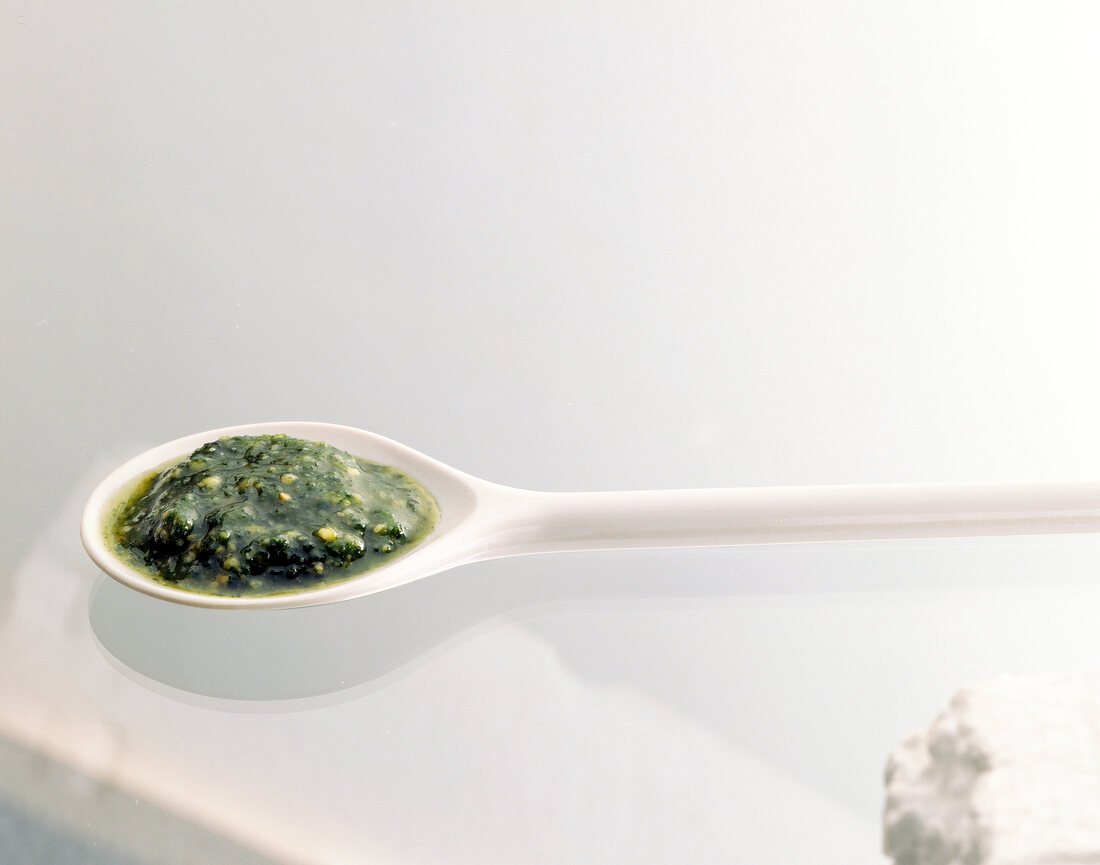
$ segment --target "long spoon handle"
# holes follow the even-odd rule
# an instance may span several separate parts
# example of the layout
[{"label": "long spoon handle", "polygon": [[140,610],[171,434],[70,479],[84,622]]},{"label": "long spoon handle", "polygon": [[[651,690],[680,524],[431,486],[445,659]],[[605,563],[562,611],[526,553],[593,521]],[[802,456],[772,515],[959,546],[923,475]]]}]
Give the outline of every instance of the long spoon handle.
[{"label": "long spoon handle", "polygon": [[977,483],[961,484],[874,485],[569,493],[540,493],[517,491],[507,528],[499,533],[497,555],[579,550],[717,546],[824,541],[900,539],[1100,532],[1100,483]]}]

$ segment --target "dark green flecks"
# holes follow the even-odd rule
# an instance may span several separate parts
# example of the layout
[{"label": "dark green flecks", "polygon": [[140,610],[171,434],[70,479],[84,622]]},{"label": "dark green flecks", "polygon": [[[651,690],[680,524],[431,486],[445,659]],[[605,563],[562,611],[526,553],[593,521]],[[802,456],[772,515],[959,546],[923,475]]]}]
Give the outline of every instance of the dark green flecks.
[{"label": "dark green flecks", "polygon": [[193,591],[228,595],[271,594],[296,591],[346,579],[378,566],[432,532],[439,518],[435,500],[419,483],[394,468],[372,463],[327,445],[279,435],[229,437],[205,444],[180,462],[145,479],[119,509],[107,533],[122,557],[154,578]]}]

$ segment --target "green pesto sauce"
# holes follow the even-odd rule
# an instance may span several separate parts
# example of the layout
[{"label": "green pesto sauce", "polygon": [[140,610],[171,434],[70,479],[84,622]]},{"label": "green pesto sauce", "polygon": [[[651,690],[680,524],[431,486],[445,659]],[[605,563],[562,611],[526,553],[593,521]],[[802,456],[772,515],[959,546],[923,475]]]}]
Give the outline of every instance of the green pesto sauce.
[{"label": "green pesto sauce", "polygon": [[114,514],[106,533],[122,559],[157,580],[189,591],[232,596],[267,595],[299,591],[348,579],[383,564],[433,531],[439,519],[438,504],[423,486],[397,469],[373,463],[324,444],[278,435],[226,437],[203,445],[178,464],[156,472],[141,482]]}]

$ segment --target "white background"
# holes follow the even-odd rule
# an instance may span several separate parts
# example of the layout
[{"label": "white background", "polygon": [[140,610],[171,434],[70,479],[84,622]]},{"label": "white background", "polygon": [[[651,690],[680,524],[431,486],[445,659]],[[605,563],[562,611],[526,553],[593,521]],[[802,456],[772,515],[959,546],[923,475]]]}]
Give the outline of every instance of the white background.
[{"label": "white background", "polygon": [[[1098,545],[1092,538],[578,555],[475,565],[384,597],[293,617],[229,620],[170,611],[102,585],[80,551],[74,523],[84,494],[116,462],[160,441],[231,423],[295,418],[361,425],[499,483],[557,490],[901,481],[1100,478],[1096,376],[1100,141],[1100,16],[1090,4],[800,3],[657,4],[195,3],[169,5],[0,3],[0,455],[0,642],[12,653],[35,641],[33,659],[0,670],[4,734],[287,862],[878,862],[881,769],[891,747],[932,718],[958,686],[1002,673],[1095,666]],[[293,644],[284,679],[269,676],[251,650]],[[201,646],[233,652],[227,667],[201,656]]]}]

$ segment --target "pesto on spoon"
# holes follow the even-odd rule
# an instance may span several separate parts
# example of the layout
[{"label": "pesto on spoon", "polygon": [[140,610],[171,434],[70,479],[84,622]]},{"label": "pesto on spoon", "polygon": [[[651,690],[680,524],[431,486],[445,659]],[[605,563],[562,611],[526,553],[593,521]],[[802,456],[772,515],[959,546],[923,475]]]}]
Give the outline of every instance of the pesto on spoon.
[{"label": "pesto on spoon", "polygon": [[184,459],[141,480],[118,511],[107,531],[120,556],[155,579],[188,591],[232,596],[269,595],[312,588],[358,575],[384,563],[432,532],[438,520],[438,506],[430,493],[414,479],[394,468],[374,463],[323,443],[270,434],[225,436],[203,444]]},{"label": "pesto on spoon", "polygon": [[[221,609],[277,609],[342,601],[393,588],[469,563],[510,556],[569,551],[1100,532],[1100,484],[1092,482],[895,484],[594,492],[543,492],[504,486],[472,476],[390,439],[352,427],[310,422],[248,424],[185,437],[141,453],[108,475],[90,495],[81,521],[81,538],[90,557],[107,575],[140,592],[177,603]],[[207,531],[204,512],[178,507],[175,518],[164,513],[144,529],[169,550],[155,577],[104,529],[113,524],[126,500],[154,472],[178,463],[182,454],[192,453],[224,436],[270,437],[279,434],[342,448],[361,472],[364,460],[416,479],[431,499],[418,492],[416,513],[429,499],[438,504],[438,524],[403,529],[412,540],[386,553],[388,515],[362,530],[363,549],[382,556],[360,573],[355,563],[341,564],[346,536],[358,534],[362,514],[345,499],[354,492],[337,485],[328,491],[337,496],[301,525],[267,525],[238,512]],[[234,586],[234,580],[259,578],[251,569],[266,554],[268,564],[277,563],[275,587],[239,595],[185,589],[191,563],[183,561],[192,547],[215,564],[215,592]],[[255,475],[276,497],[297,495],[302,474],[292,466],[272,464],[276,471]],[[214,500],[244,481],[245,473],[201,475],[209,467],[199,466],[192,488],[209,489]],[[219,552],[225,523],[240,533],[243,546]],[[309,583],[311,570],[319,560],[325,571],[347,579]],[[392,509],[383,508],[397,523],[404,517]]]}]

